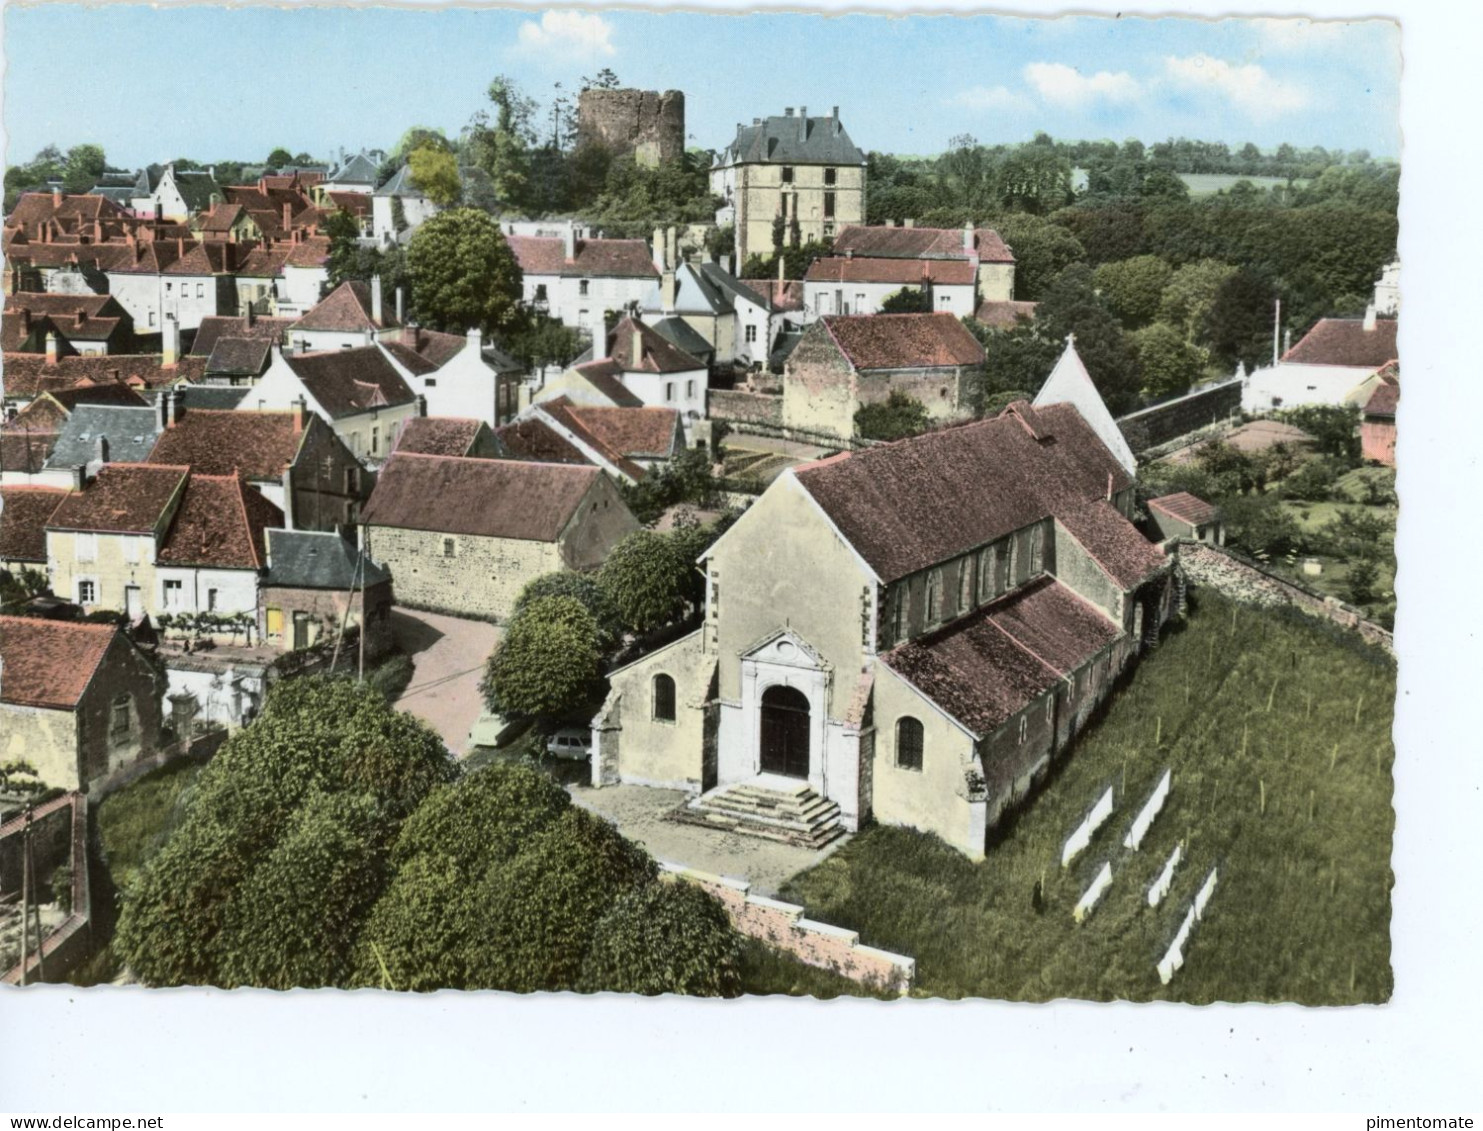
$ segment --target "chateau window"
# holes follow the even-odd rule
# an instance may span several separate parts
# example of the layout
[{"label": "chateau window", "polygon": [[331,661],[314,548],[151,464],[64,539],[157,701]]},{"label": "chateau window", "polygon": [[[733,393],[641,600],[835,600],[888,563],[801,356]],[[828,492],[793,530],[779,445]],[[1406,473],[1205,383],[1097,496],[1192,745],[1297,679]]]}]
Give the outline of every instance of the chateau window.
[{"label": "chateau window", "polygon": [[80,580],[77,585],[78,597],[78,603],[82,605],[90,605],[96,603],[97,588],[95,580]]},{"label": "chateau window", "polygon": [[824,184],[827,186],[834,186],[837,181],[837,170],[834,168],[825,168],[824,173]]},{"label": "chateau window", "polygon": [[939,571],[934,570],[928,576],[926,584],[926,619],[929,624],[936,624],[941,618],[941,577]]},{"label": "chateau window", "polygon": [[794,171],[793,167],[783,167],[781,173],[782,183],[787,184],[792,184],[794,180]]},{"label": "chateau window", "polygon": [[654,677],[652,686],[653,718],[657,721],[674,722],[676,717],[676,689],[674,680],[671,676],[661,673]]},{"label": "chateau window", "polygon": [[922,724],[915,718],[907,716],[899,719],[896,726],[896,764],[899,768],[921,772],[923,766],[924,733]]},{"label": "chateau window", "polygon": [[823,215],[825,219],[833,219],[835,216],[835,193],[831,191],[826,191],[823,195]]},{"label": "chateau window", "polygon": [[445,558],[452,558],[456,556],[456,540],[451,537],[446,537],[442,539],[442,553]]},{"label": "chateau window", "polygon": [[958,613],[963,613],[969,610],[974,602],[974,591],[973,558],[965,557],[960,561]]}]

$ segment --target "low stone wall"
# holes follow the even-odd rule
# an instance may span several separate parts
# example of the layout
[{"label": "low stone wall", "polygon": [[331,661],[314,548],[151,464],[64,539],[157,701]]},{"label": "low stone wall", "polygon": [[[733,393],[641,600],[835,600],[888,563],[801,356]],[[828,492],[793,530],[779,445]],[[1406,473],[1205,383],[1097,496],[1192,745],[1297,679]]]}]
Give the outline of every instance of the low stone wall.
[{"label": "low stone wall", "polygon": [[1242,381],[1233,378],[1222,383],[1198,389],[1178,398],[1120,417],[1117,422],[1132,450],[1138,454],[1237,415],[1241,404]]},{"label": "low stone wall", "polygon": [[741,390],[710,389],[707,396],[707,415],[714,420],[723,420],[734,425],[741,423],[757,423],[780,428],[782,423],[782,396],[778,394],[755,393]]},{"label": "low stone wall", "polygon": [[752,894],[746,882],[661,862],[662,877],[696,884],[721,900],[736,931],[790,954],[806,964],[827,969],[859,983],[886,988],[904,995],[911,987],[915,973],[915,959],[860,944],[857,932],[804,918],[804,907]]},{"label": "low stone wall", "polygon": [[1195,585],[1207,586],[1233,599],[1264,607],[1288,606],[1358,632],[1362,638],[1394,655],[1393,634],[1386,629],[1365,619],[1358,610],[1334,598],[1318,594],[1264,569],[1256,563],[1239,557],[1230,550],[1202,542],[1180,539],[1177,548],[1178,560],[1186,575]]}]

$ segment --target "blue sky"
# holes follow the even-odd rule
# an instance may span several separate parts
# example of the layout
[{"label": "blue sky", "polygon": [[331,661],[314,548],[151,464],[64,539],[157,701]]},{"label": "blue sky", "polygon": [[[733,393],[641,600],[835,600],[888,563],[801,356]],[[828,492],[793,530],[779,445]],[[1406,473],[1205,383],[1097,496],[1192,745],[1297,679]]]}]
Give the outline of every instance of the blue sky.
[{"label": "blue sky", "polygon": [[[413,123],[457,132],[482,105],[489,78],[503,72],[544,103],[558,80],[572,90],[582,75],[610,66],[627,86],[685,91],[690,145],[720,148],[739,122],[802,104],[819,113],[837,105],[856,143],[869,150],[929,155],[963,132],[989,143],[1026,140],[1040,129],[1062,138],[1158,139],[1180,135],[1270,147],[1284,141],[1399,156],[1400,32],[1392,23],[1079,17],[1056,20],[1012,17],[658,13],[653,11],[146,7],[6,4],[4,12],[6,159],[24,161],[45,144],[102,143],[112,164],[130,166],[171,158],[261,160],[276,145],[327,157],[338,148],[389,147]],[[66,71],[56,71],[58,45],[65,44]]]}]

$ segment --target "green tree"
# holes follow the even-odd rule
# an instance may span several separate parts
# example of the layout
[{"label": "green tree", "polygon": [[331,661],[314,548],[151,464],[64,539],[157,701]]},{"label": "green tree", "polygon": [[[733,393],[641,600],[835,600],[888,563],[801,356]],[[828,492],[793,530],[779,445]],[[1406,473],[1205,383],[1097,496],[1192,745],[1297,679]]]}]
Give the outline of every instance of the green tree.
[{"label": "green tree", "polygon": [[270,168],[275,170],[294,163],[293,153],[282,147],[276,147],[267,156],[265,164]]},{"label": "green tree", "polygon": [[408,158],[411,175],[419,190],[434,204],[445,209],[458,203],[462,196],[462,184],[456,159],[450,151],[426,145],[413,149]]},{"label": "green tree", "polygon": [[670,507],[687,502],[700,506],[709,505],[715,493],[716,485],[712,472],[710,454],[701,449],[693,448],[681,452],[662,467],[651,469],[636,484],[623,486],[623,497],[635,517],[642,523],[653,523]]},{"label": "green tree", "polygon": [[735,997],[741,992],[739,968],[741,955],[740,941],[718,899],[699,888],[682,882],[641,884],[620,896],[596,926],[583,965],[579,988],[589,991],[601,990],[643,994],[681,993],[699,996]]},{"label": "green tree", "polygon": [[1346,597],[1350,604],[1362,606],[1373,602],[1377,596],[1376,588],[1379,578],[1379,565],[1373,557],[1365,556],[1349,562],[1345,592]]},{"label": "green tree", "polygon": [[1318,452],[1341,461],[1345,466],[1357,466],[1360,453],[1359,427],[1361,416],[1359,408],[1351,405],[1304,405],[1280,412],[1281,419],[1314,437]]},{"label": "green tree", "polygon": [[1125,328],[1132,329],[1148,325],[1158,314],[1164,291],[1172,276],[1172,270],[1162,258],[1152,255],[1142,255],[1130,259],[1104,264],[1094,269],[1094,284],[1112,311],[1122,322]]},{"label": "green tree", "polygon": [[506,207],[526,207],[530,173],[529,151],[535,140],[534,121],[537,106],[533,100],[523,95],[515,81],[505,76],[497,76],[488,87],[487,96],[493,108],[493,120],[484,110],[476,114],[467,131],[467,143],[470,160],[489,175],[496,198]]},{"label": "green tree", "polygon": [[931,301],[929,293],[921,287],[904,287],[886,297],[881,301],[880,312],[889,314],[910,313],[931,313]]},{"label": "green tree", "polygon": [[1196,341],[1205,329],[1206,321],[1222,285],[1236,272],[1237,268],[1213,259],[1203,259],[1177,268],[1170,277],[1159,300],[1158,319],[1176,327],[1191,341]]},{"label": "green tree", "polygon": [[66,191],[70,193],[84,193],[96,185],[106,169],[105,155],[102,146],[88,144],[72,146],[66,154],[64,180]]},{"label": "green tree", "polygon": [[411,126],[403,133],[392,151],[391,156],[400,162],[408,161],[415,152],[425,149],[438,153],[453,155],[454,147],[440,128],[425,126]]},{"label": "green tree", "polygon": [[640,530],[628,535],[615,546],[600,571],[600,583],[618,610],[625,627],[633,633],[642,634],[678,621],[686,612],[693,563],[681,555],[674,539],[654,531]]},{"label": "green tree", "polygon": [[537,576],[526,584],[518,596],[512,610],[511,620],[517,619],[532,602],[547,597],[569,597],[578,600],[594,618],[600,650],[606,653],[619,643],[622,632],[621,618],[611,600],[594,575],[570,570],[562,570]]},{"label": "green tree", "polygon": [[[1050,286],[1037,309],[1034,330],[1051,343],[1063,342],[1068,335],[1075,334],[1075,347],[1107,406],[1115,415],[1128,411],[1136,402],[1141,383],[1136,352],[1115,318],[1093,289],[1091,269],[1084,264],[1073,264],[1062,272]],[[1034,386],[1037,390],[1049,373],[1048,366]]]},{"label": "green tree", "polygon": [[1270,358],[1272,346],[1274,289],[1253,271],[1241,268],[1221,283],[1205,319],[1203,336],[1215,358],[1233,369],[1239,361],[1251,369]]},{"label": "green tree", "polygon": [[490,332],[517,327],[521,322],[521,270],[498,225],[486,212],[471,208],[451,208],[433,215],[416,230],[407,251],[407,264],[420,318],[435,328],[461,333],[474,326]]},{"label": "green tree", "polygon": [[1205,351],[1191,344],[1178,330],[1164,322],[1155,322],[1133,333],[1132,338],[1137,351],[1142,380],[1142,390],[1148,397],[1160,397],[1180,394],[1186,391],[1202,373],[1208,359]]},{"label": "green tree", "polygon": [[928,428],[930,422],[926,406],[901,390],[892,390],[886,401],[862,406],[855,414],[854,421],[856,434],[868,439],[891,441],[919,434]]},{"label": "green tree", "polygon": [[540,719],[559,719],[591,702],[600,681],[601,644],[596,620],[580,600],[571,596],[547,596],[531,599],[511,621],[503,639],[489,658],[480,685],[487,707],[494,713]]}]

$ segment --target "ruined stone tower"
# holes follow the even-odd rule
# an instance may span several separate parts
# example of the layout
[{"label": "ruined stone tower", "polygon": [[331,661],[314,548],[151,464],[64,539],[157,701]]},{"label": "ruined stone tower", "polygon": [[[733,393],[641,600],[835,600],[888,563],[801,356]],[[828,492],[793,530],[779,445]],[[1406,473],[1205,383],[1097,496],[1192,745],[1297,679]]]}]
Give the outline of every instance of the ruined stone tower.
[{"label": "ruined stone tower", "polygon": [[594,142],[604,145],[616,154],[633,153],[637,162],[651,167],[678,159],[685,152],[684,93],[676,90],[662,92],[627,89],[612,90],[590,89],[580,93],[578,113],[578,144]]}]

